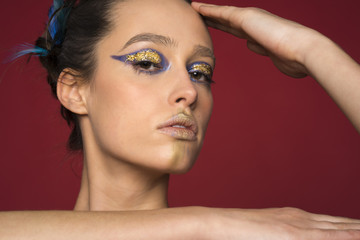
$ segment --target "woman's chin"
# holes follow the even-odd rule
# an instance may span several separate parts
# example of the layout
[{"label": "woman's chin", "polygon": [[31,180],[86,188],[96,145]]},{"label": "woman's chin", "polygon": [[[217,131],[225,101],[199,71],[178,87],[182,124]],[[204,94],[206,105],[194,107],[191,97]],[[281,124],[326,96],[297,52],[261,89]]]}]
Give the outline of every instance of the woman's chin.
[{"label": "woman's chin", "polygon": [[[195,151],[162,151],[160,156],[158,156],[151,159],[156,159],[156,161],[146,165],[145,167],[150,169],[156,172],[167,174],[183,174],[188,172],[192,167],[196,161],[196,160],[198,156],[198,151],[194,152]],[[146,163],[150,163],[147,160]]]},{"label": "woman's chin", "polygon": [[146,167],[156,172],[162,173],[165,174],[182,174],[186,173],[191,169],[194,164],[196,160],[196,157],[189,158],[182,156],[177,155],[170,158],[159,158],[156,164],[152,164],[152,165]]},{"label": "woman's chin", "polygon": [[[182,142],[175,144],[173,144],[171,150],[169,151],[163,151],[162,160],[161,162],[164,164],[163,168],[167,170],[165,171],[172,174],[182,174],[187,172],[191,169],[194,164],[195,163],[200,151],[199,147],[196,146],[192,144],[186,144],[186,142],[180,143]],[[164,154],[166,152],[169,154]]]}]

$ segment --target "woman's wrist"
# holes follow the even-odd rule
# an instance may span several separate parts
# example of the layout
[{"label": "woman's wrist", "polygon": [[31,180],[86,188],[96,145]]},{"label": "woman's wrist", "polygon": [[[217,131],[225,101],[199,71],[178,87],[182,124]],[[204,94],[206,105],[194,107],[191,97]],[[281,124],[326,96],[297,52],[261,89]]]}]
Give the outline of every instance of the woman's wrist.
[{"label": "woman's wrist", "polygon": [[210,208],[202,207],[195,207],[191,207],[177,208],[168,209],[175,212],[176,216],[176,225],[174,228],[174,233],[175,239],[186,239],[209,240],[214,239],[215,234],[215,230],[214,225],[216,218],[212,217],[214,215]]},{"label": "woman's wrist", "polygon": [[338,50],[337,45],[331,40],[325,36],[314,30],[310,29],[308,30],[312,33],[305,39],[305,44],[299,49],[297,57],[298,60],[312,75],[317,65],[321,65],[320,60],[333,52]]}]

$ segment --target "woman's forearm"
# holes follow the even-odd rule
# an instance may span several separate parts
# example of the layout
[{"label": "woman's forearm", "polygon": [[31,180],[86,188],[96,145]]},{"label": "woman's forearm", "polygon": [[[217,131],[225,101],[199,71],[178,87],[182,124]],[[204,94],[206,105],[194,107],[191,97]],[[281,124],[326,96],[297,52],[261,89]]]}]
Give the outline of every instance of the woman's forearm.
[{"label": "woman's forearm", "polygon": [[201,208],[178,208],[174,209],[168,209],[148,211],[106,212],[87,212],[65,211],[34,211],[0,212],[0,239],[28,239],[45,240],[75,239],[79,240],[83,239],[90,240],[95,239],[110,240],[122,239],[198,239],[201,227],[200,228],[201,221],[197,221],[197,215],[201,212]]},{"label": "woman's forearm", "polygon": [[300,240],[304,239],[311,240],[325,239],[329,240],[360,239],[360,220],[312,214],[295,208],[263,209],[230,209],[195,207],[177,208],[142,211],[107,212],[46,211],[0,212],[0,239],[7,239],[66,240],[73,239],[80,240],[84,239],[89,240],[98,239],[105,240],[109,239],[113,240],[150,239],[190,239],[202,239],[211,240],[219,239],[260,240],[265,238],[269,240],[288,239]]},{"label": "woman's forearm", "polygon": [[348,55],[334,43],[330,40],[323,36],[322,36],[311,42],[304,58],[304,64],[310,73],[327,92],[343,111],[360,134],[360,66]]}]

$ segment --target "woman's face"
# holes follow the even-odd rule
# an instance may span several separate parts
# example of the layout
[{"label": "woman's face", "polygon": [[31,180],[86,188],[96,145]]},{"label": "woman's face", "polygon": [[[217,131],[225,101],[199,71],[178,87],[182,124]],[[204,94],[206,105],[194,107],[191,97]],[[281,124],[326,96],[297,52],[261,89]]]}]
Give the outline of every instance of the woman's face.
[{"label": "woman's face", "polygon": [[213,102],[210,86],[212,71],[214,64],[212,43],[206,27],[197,13],[184,0],[133,0],[120,3],[115,11],[115,26],[111,33],[98,44],[97,51],[97,67],[94,78],[89,85],[86,102],[88,111],[88,117],[95,143],[103,156],[163,172],[178,173],[187,171],[195,161],[201,148],[209,119],[211,114]]}]

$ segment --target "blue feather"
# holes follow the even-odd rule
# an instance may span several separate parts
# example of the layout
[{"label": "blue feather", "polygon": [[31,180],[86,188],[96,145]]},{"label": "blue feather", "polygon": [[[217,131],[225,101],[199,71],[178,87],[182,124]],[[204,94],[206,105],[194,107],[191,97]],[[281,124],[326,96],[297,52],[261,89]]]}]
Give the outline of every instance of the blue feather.
[{"label": "blue feather", "polygon": [[[66,22],[72,8],[72,3],[68,6],[64,6],[64,0],[54,0],[52,5],[49,10],[49,17],[48,30],[50,35],[54,42],[54,45],[58,45],[62,43],[64,39]],[[48,50],[28,43],[24,43],[19,46],[17,52],[11,57],[11,61],[23,56],[29,54],[37,56],[46,56],[50,53]]]},{"label": "blue feather", "polygon": [[51,37],[55,42],[56,46],[62,43],[64,39],[64,36],[66,21],[70,12],[71,8],[72,7],[64,7],[64,1],[62,0],[53,0],[53,4],[49,10],[49,17],[48,30]]},{"label": "blue feather", "polygon": [[48,50],[42,48],[31,44],[26,43],[19,45],[19,50],[21,51],[18,51],[12,56],[11,61],[12,61],[18,58],[28,54],[32,54],[38,56],[47,56],[49,52],[48,51]]}]

